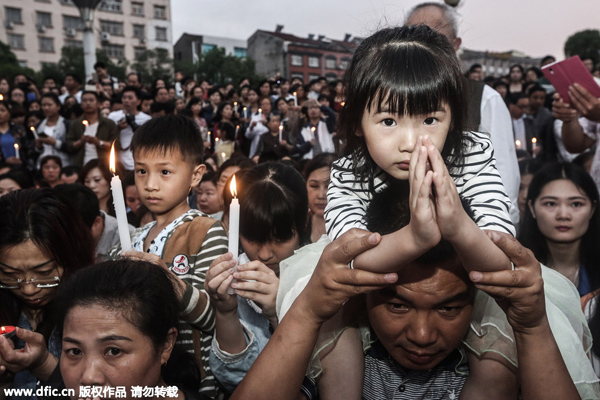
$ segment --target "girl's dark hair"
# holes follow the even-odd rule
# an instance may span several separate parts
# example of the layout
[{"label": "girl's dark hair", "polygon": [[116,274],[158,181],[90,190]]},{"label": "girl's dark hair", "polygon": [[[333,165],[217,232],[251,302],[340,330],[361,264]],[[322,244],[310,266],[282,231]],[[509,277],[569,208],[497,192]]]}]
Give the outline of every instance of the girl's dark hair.
[{"label": "girl's dark hair", "polygon": [[301,245],[309,242],[309,233],[307,229],[308,215],[308,196],[305,182],[301,175],[292,167],[275,162],[269,162],[255,166],[244,174],[243,180],[239,180],[237,184],[240,203],[240,235],[249,241],[262,244],[271,241],[287,241],[293,238],[294,234],[298,234]]},{"label": "girl's dark hair", "polygon": [[[546,185],[556,180],[566,179],[570,181],[587,196],[595,207],[594,212],[590,220],[588,229],[581,239],[580,250],[580,263],[585,269],[590,280],[591,287],[595,289],[600,287],[600,270],[597,266],[600,255],[600,214],[598,210],[599,196],[598,190],[592,178],[581,167],[568,163],[552,163],[541,168],[533,177],[528,190],[527,202],[535,203],[541,192]],[[547,244],[529,207],[526,207],[522,228],[518,238],[524,246],[532,250],[538,260],[545,265],[548,261],[549,251]]]},{"label": "girl's dark hair", "polygon": [[52,92],[47,92],[49,93],[44,93],[41,97],[40,102],[45,98],[51,99],[60,109],[62,106],[62,104],[59,99],[58,95]]},{"label": "girl's dark hair", "polygon": [[452,117],[450,128],[441,153],[450,171],[455,173],[463,154],[464,140],[463,130],[466,123],[466,112],[467,106],[462,74],[458,58],[446,37],[425,26],[404,27],[383,29],[363,41],[355,52],[350,66],[344,78],[346,102],[340,113],[339,131],[347,143],[345,151],[353,159],[355,175],[361,180],[369,182],[370,188],[376,166],[368,152],[364,137],[356,135],[362,131],[362,120],[365,110],[374,110],[381,112],[384,108],[391,113],[402,115],[415,116],[426,114],[439,110],[444,102],[449,106]]},{"label": "girl's dark hair", "polygon": [[0,175],[0,181],[6,179],[11,179],[19,185],[21,189],[27,189],[33,187],[33,180],[28,170],[24,169],[14,169]]},{"label": "girl's dark hair", "polygon": [[309,160],[305,165],[303,171],[303,176],[305,180],[308,180],[310,174],[316,170],[321,169],[319,168],[327,167],[331,168],[333,163],[337,158],[334,153],[321,153]]},{"label": "girl's dark hair", "polygon": [[538,79],[543,77],[543,73],[539,68],[535,67],[529,67],[526,71],[526,73],[530,71],[533,71],[536,75]]},{"label": "girl's dark hair", "polygon": [[[2,224],[0,231],[0,257],[13,247],[30,240],[45,253],[54,259],[64,270],[62,278],[66,282],[76,270],[92,264],[94,259],[94,246],[90,231],[85,224],[79,213],[74,212],[68,200],[54,190],[47,188],[41,189],[27,189],[12,192],[0,198],[0,220]],[[17,324],[22,304],[9,290],[0,289],[0,325],[13,325]],[[49,329],[40,329],[47,337],[54,327],[44,314],[44,326]]]},{"label": "girl's dark hair", "polygon": [[[524,75],[525,72],[523,67],[522,66],[518,64],[513,64],[515,65],[510,66],[509,71],[509,75],[515,67],[519,69],[522,75]],[[524,79],[524,76],[523,77]]]},{"label": "girl's dark hair", "polygon": [[160,117],[151,119],[136,130],[131,141],[131,150],[134,155],[141,150],[148,151],[158,151],[164,154],[168,151],[173,152],[179,152],[184,160],[194,165],[203,164],[204,146],[202,138],[196,122],[190,118],[178,115],[167,115]]},{"label": "girl's dark hair", "polygon": [[[65,319],[71,310],[78,306],[91,306],[96,305],[120,313],[124,318],[152,341],[155,351],[166,342],[170,328],[178,326],[178,311],[179,303],[173,287],[173,279],[160,267],[147,262],[123,259],[116,261],[108,261],[83,269],[73,276],[60,290],[57,300],[57,327],[62,334]],[[190,353],[171,354],[171,359],[163,368],[162,375],[166,382],[191,389],[198,388],[200,380],[200,372]],[[175,355],[178,360],[172,360]]]},{"label": "girl's dark hair", "polygon": [[189,101],[187,105],[186,104],[186,109],[191,111],[191,107],[196,104],[199,103],[202,105],[202,99],[196,97],[192,97]]},{"label": "girl's dark hair", "polygon": [[[218,108],[217,106],[217,111],[213,119],[213,122],[221,122],[222,120],[222,113],[225,106],[229,105],[232,109],[233,112],[233,103],[227,101],[219,104]],[[233,118],[233,113],[232,115],[232,120]]]}]

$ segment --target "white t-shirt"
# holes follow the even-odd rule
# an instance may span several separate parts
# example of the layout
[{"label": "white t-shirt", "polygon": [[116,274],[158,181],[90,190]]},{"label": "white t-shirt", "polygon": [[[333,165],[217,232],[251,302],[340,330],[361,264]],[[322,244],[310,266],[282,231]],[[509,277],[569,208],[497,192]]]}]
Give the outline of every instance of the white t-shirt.
[{"label": "white t-shirt", "polygon": [[[98,153],[95,144],[85,143],[84,152],[84,158],[83,165],[90,161],[98,158]],[[96,137],[99,122],[88,125],[85,130],[84,135],[92,137]]]},{"label": "white t-shirt", "polygon": [[[119,160],[123,165],[126,170],[131,171],[134,169],[134,162],[132,152],[129,150],[134,132],[129,124],[125,129],[121,130],[120,135],[120,141],[122,149],[119,153]],[[117,123],[127,117],[123,109],[109,114],[108,118]],[[152,118],[145,113],[139,112],[135,117],[135,123],[139,126],[143,125],[146,122]]]}]

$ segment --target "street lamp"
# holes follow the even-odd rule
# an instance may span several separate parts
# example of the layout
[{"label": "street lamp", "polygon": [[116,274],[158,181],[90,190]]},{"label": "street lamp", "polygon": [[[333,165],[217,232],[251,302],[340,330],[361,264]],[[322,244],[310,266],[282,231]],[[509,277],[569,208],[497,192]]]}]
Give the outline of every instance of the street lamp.
[{"label": "street lamp", "polygon": [[83,40],[84,59],[85,71],[85,81],[86,83],[93,78],[93,66],[96,62],[95,41],[93,29],[94,11],[102,0],[71,0],[79,10],[82,19],[84,23]]}]

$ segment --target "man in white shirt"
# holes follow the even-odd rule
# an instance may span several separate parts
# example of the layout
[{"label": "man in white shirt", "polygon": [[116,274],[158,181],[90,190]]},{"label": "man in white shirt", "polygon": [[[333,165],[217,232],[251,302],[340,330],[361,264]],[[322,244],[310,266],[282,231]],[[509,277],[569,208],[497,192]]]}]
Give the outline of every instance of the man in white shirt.
[{"label": "man in white shirt", "polygon": [[[514,225],[519,223],[519,215],[517,199],[520,182],[520,176],[513,137],[510,115],[502,97],[493,89],[485,84],[481,97],[480,110],[479,131],[489,133],[494,149],[494,154],[496,161],[496,167],[501,177],[506,191],[511,201],[510,217]],[[445,35],[457,51],[463,41],[458,35],[458,25],[456,19],[456,12],[450,7],[441,3],[424,3],[414,7],[406,18],[405,25],[426,25],[440,33]]]},{"label": "man in white shirt", "polygon": [[130,146],[134,131],[140,126],[152,118],[148,115],[137,110],[141,102],[141,96],[140,91],[137,87],[127,86],[122,91],[122,100],[123,109],[110,113],[108,117],[116,123],[120,131],[117,151],[118,149],[119,160],[127,171],[132,171],[134,168],[134,162],[132,153],[130,150]]},{"label": "man in white shirt", "polygon": [[82,92],[81,88],[82,82],[80,77],[75,74],[67,74],[64,81],[64,85],[67,90],[67,92],[59,96],[59,100],[63,105],[67,97],[72,96],[76,99],[78,103],[81,103],[81,98]]}]

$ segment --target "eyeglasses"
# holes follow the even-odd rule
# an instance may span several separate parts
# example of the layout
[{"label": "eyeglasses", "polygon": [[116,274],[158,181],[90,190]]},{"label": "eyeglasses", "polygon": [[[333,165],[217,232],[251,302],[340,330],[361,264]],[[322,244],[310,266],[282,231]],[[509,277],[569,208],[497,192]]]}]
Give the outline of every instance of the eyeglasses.
[{"label": "eyeglasses", "polygon": [[[34,277],[30,279],[16,278],[7,275],[5,271],[0,270],[0,289],[17,289],[23,287],[24,285],[31,284],[38,288],[50,288],[58,286],[60,282],[60,276]],[[32,268],[38,268],[48,264],[54,261],[54,258],[47,261]],[[6,264],[0,262],[0,265],[12,269],[16,269]],[[56,265],[55,267],[51,272],[56,272]]]}]

